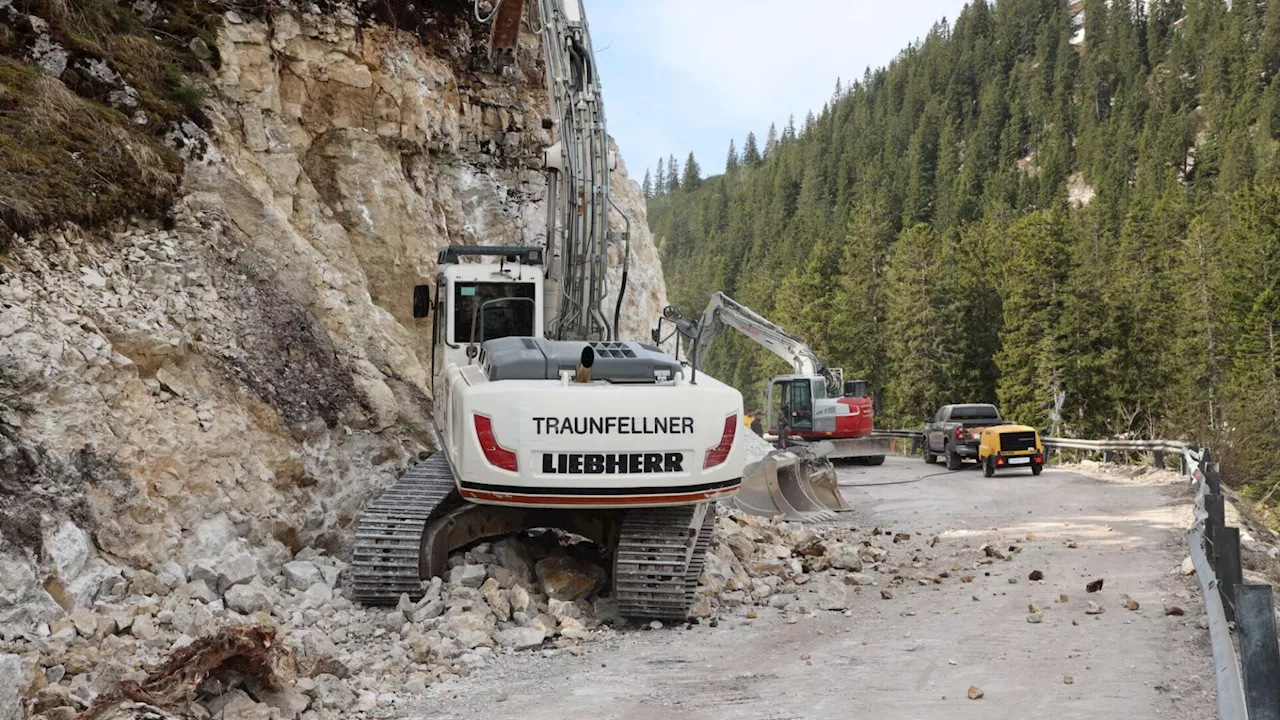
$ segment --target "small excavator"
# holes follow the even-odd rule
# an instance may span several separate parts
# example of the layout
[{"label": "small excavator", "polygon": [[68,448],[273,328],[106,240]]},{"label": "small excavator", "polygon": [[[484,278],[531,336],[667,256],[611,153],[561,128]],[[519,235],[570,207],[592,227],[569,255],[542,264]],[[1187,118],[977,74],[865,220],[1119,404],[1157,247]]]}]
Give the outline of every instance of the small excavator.
[{"label": "small excavator", "polygon": [[[543,247],[451,246],[440,252],[433,281],[414,289],[413,316],[431,324],[432,422],[439,450],[410,469],[358,517],[352,567],[354,598],[366,604],[395,604],[403,594],[420,599],[425,581],[446,571],[449,553],[479,541],[534,528],[558,528],[594,540],[612,556],[612,593],[623,617],[684,620],[690,611],[715,522],[715,500],[730,500],[741,484],[746,450],[737,436],[744,407],[740,392],[705,375],[686,378],[686,368],[656,346],[617,338],[629,254],[628,232],[609,232],[611,216],[610,173],[614,168],[590,36],[581,0],[539,0],[527,8],[523,0],[506,0],[484,7],[477,1],[477,18],[494,21],[490,56],[498,63],[513,61],[523,21],[541,35],[553,118],[544,121],[557,140],[544,154],[548,191],[548,228]],[[609,245],[620,245],[623,266],[616,299],[607,279]]]},{"label": "small excavator", "polygon": [[[766,389],[767,439],[780,449],[746,469],[742,491],[734,498],[738,507],[754,514],[768,516],[781,514],[791,519],[819,519],[829,513],[850,509],[837,488],[835,471],[830,460],[846,458],[868,465],[880,465],[891,450],[889,437],[873,437],[874,411],[866,380],[845,381],[843,370],[827,366],[808,345],[784,329],[721,292],[714,293],[696,325],[684,321],[678,308],[668,307],[663,314],[689,342],[687,353],[695,372],[716,337],[727,327],[733,328],[792,365],[793,373],[773,377]],[[663,331],[660,319],[653,338],[660,341]]]}]

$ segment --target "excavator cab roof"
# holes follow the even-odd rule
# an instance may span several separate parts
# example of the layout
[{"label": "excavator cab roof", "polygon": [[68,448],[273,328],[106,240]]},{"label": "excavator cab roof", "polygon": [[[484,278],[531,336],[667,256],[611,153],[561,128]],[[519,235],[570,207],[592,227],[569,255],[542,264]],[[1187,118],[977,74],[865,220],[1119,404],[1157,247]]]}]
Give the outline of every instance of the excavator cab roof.
[{"label": "excavator cab roof", "polygon": [[484,257],[500,257],[509,262],[535,266],[542,266],[544,262],[544,248],[531,246],[517,247],[501,247],[458,245],[451,245],[439,252],[437,264],[458,264],[461,257],[467,256]]}]

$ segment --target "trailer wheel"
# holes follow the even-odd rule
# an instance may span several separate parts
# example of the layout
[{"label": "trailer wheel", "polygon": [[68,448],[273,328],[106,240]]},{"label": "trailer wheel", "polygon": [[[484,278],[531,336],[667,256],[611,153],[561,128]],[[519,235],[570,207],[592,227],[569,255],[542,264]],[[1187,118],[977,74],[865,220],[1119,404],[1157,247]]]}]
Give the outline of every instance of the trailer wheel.
[{"label": "trailer wheel", "polygon": [[988,478],[993,477],[995,473],[994,459],[990,456],[983,461],[983,475]]},{"label": "trailer wheel", "polygon": [[1043,464],[1033,464],[1031,469],[1034,476],[1039,476],[1042,472],[1043,468]]}]

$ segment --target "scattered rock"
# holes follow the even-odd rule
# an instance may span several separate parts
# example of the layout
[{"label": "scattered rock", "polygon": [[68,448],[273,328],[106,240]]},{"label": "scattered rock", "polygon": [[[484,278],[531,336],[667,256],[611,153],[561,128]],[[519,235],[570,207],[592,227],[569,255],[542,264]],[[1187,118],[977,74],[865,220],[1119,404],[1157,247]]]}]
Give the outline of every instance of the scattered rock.
[{"label": "scattered rock", "polygon": [[270,590],[256,581],[250,584],[235,584],[225,594],[225,600],[228,608],[244,614],[251,614],[257,612],[264,612],[269,613],[274,607],[276,603]]},{"label": "scattered rock", "polygon": [[828,549],[826,554],[829,564],[833,567],[857,572],[863,570],[863,562],[858,546],[847,543],[834,543]]},{"label": "scattered rock", "polygon": [[568,601],[584,598],[603,586],[606,579],[605,571],[599,566],[566,557],[548,557],[538,562],[535,568],[540,587],[545,594],[554,599]]},{"label": "scattered rock", "polygon": [[1044,579],[1044,573],[1039,570],[1035,570],[1030,573],[1029,578],[1030,581],[1040,581]]},{"label": "scattered rock", "polygon": [[518,650],[524,650],[541,646],[546,636],[545,631],[537,626],[509,628],[498,633],[498,641],[501,646]]},{"label": "scattered rock", "polygon": [[829,575],[822,575],[814,583],[814,588],[818,595],[817,604],[820,610],[834,611],[846,609],[849,605],[849,590],[846,584]]},{"label": "scattered rock", "polygon": [[970,686],[968,690],[968,699],[975,700],[980,699],[984,697],[984,691],[980,688],[976,686]]},{"label": "scattered rock", "polygon": [[1064,604],[1069,602],[1069,596],[1065,594],[1060,594],[1057,600],[1057,603]]},{"label": "scattered rock", "polygon": [[1069,675],[1065,675],[1063,679],[1064,684],[1070,685],[1074,683],[1073,676]]},{"label": "scattered rock", "polygon": [[1101,591],[1103,587],[1104,583],[1104,579],[1098,579],[1089,583],[1086,587],[1086,591],[1089,593],[1095,593]]},{"label": "scattered rock", "polygon": [[1195,574],[1195,567],[1192,558],[1188,556],[1181,562],[1180,571],[1183,575],[1189,576]]},{"label": "scattered rock", "polygon": [[1184,616],[1185,612],[1183,608],[1175,605],[1166,605],[1164,609],[1165,616]]},{"label": "scattered rock", "polygon": [[1122,595],[1122,605],[1127,609],[1131,611],[1138,611],[1140,608],[1140,603],[1128,595]]},{"label": "scattered rock", "polygon": [[452,568],[449,572],[448,583],[452,585],[479,589],[487,578],[488,573],[483,565],[464,564]]},{"label": "scattered rock", "polygon": [[16,720],[24,716],[22,705],[23,692],[27,684],[25,680],[26,673],[20,656],[12,654],[0,654],[0,718]]},{"label": "scattered rock", "polygon": [[880,592],[882,599],[886,600],[890,600],[894,597],[892,592],[886,589],[882,589]]},{"label": "scattered rock", "polygon": [[1034,612],[1029,614],[1026,619],[1028,623],[1039,624],[1043,622],[1043,612]]},{"label": "scattered rock", "polygon": [[290,561],[283,566],[282,571],[288,587],[301,591],[305,591],[318,583],[325,582],[320,570],[314,563],[307,561]]},{"label": "scattered rock", "polygon": [[1086,614],[1091,615],[1098,615],[1103,614],[1104,610],[1099,604],[1093,601],[1087,602]]}]

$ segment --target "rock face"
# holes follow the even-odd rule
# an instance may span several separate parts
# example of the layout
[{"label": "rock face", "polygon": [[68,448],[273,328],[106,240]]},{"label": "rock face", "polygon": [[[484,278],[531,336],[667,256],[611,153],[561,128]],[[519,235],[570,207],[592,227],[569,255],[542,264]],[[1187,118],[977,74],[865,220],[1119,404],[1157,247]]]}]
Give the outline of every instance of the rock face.
[{"label": "rock face", "polygon": [[[545,181],[539,169],[541,150],[551,139],[540,123],[548,104],[532,47],[512,77],[497,76],[471,60],[470,33],[444,27],[448,41],[430,43],[383,26],[358,28],[353,14],[340,11],[321,13],[282,11],[257,20],[230,13],[216,44],[222,66],[208,78],[207,132],[192,125],[171,128],[169,139],[187,163],[180,198],[163,226],[143,220],[108,233],[65,228],[14,238],[0,274],[0,578],[0,625],[27,628],[93,602],[122,580],[103,556],[152,573],[166,588],[197,580],[219,595],[260,575],[273,576],[303,547],[320,546],[341,554],[348,526],[365,500],[389,484],[419,452],[429,449],[429,320],[411,318],[412,287],[433,276],[436,253],[447,244],[529,245],[543,242]],[[631,218],[631,257],[623,336],[642,340],[666,301],[661,272],[639,188],[620,167],[613,177],[614,199]],[[289,576],[292,588],[322,587],[309,569],[296,566]]]}]

